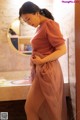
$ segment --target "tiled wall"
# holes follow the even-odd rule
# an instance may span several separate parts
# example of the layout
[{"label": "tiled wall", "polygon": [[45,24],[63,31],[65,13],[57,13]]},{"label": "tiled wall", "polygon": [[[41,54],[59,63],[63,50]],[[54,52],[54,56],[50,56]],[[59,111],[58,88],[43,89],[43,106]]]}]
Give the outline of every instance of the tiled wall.
[{"label": "tiled wall", "polygon": [[10,46],[7,38],[7,31],[9,26],[13,20],[17,17],[18,17],[19,1],[11,0],[4,0],[6,1],[1,0],[0,3],[0,20],[1,18],[0,23],[0,71],[11,71],[20,70],[24,70],[29,69],[29,57],[25,56],[23,56],[14,51]]}]

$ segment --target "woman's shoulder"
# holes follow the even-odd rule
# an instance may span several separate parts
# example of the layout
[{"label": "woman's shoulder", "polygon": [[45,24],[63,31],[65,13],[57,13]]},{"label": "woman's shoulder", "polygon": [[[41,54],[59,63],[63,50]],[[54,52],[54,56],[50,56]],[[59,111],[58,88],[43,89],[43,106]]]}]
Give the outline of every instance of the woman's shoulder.
[{"label": "woman's shoulder", "polygon": [[50,19],[47,19],[45,22],[45,27],[49,29],[59,29],[59,24],[57,22]]},{"label": "woman's shoulder", "polygon": [[59,27],[59,24],[55,21],[50,19],[46,19],[44,23],[45,26],[51,27],[55,26],[53,27]]}]

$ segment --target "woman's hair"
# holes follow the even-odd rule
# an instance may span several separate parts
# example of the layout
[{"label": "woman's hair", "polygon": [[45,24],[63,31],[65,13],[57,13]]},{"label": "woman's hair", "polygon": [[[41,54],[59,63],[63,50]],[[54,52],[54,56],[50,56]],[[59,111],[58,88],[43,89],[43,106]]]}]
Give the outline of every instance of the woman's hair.
[{"label": "woman's hair", "polygon": [[29,1],[27,2],[25,2],[21,7],[19,10],[19,16],[20,18],[22,14],[26,14],[31,13],[36,14],[34,13],[38,12],[42,15],[50,19],[54,20],[54,18],[51,13],[52,12],[50,12],[46,9],[41,9],[35,4]]}]

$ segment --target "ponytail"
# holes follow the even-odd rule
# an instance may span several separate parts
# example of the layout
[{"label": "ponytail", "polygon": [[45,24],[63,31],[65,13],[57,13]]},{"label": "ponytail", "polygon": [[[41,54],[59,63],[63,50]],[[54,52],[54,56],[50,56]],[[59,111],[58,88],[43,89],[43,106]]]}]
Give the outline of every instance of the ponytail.
[{"label": "ponytail", "polygon": [[51,13],[52,12],[50,12],[46,9],[40,9],[40,14],[50,19],[54,20],[54,18]]}]

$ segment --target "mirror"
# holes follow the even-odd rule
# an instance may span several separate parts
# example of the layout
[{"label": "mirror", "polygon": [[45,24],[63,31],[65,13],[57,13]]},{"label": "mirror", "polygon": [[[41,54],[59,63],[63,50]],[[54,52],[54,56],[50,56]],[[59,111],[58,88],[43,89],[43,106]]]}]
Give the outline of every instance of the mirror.
[{"label": "mirror", "polygon": [[22,54],[29,55],[32,53],[32,49],[30,41],[35,32],[36,28],[34,28],[30,26],[21,19],[19,20],[17,17],[11,24],[9,27],[8,32],[8,39],[11,46],[13,48],[17,51]]}]

